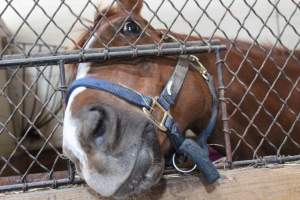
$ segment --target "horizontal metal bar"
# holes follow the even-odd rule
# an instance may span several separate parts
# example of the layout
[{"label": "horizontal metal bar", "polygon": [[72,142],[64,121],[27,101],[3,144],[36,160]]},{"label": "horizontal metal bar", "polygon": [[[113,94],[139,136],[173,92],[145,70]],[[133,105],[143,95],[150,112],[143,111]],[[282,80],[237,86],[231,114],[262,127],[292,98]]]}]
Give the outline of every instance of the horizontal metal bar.
[{"label": "horizontal metal bar", "polygon": [[25,191],[29,189],[41,188],[50,187],[55,188],[61,186],[84,183],[85,182],[81,179],[80,178],[76,178],[72,181],[69,181],[71,180],[67,178],[64,179],[54,180],[41,181],[28,183],[21,183],[17,184],[0,186],[0,193],[14,191],[22,190]]},{"label": "horizontal metal bar", "polygon": [[137,45],[134,47],[127,46],[121,47],[112,47],[108,49],[102,48],[86,50],[64,51],[59,52],[54,55],[49,53],[45,54],[39,53],[40,54],[35,54],[29,57],[20,56],[20,55],[7,56],[3,56],[2,60],[0,60],[0,69],[5,68],[10,66],[15,67],[21,65],[25,67],[38,66],[46,64],[48,65],[55,64],[62,60],[66,64],[75,63],[97,61],[104,61],[110,59],[126,58],[130,57],[151,56],[165,56],[170,55],[189,54],[193,54],[213,51],[217,49],[224,49],[227,47],[224,45],[220,45],[213,41],[208,45],[208,43],[204,41],[190,41],[182,44],[177,42],[169,43],[163,43],[159,46],[154,44],[144,45]]},{"label": "horizontal metal bar", "polygon": [[[288,162],[300,161],[300,155],[295,155],[293,156],[279,156],[281,157],[275,156],[266,156],[259,159],[247,160],[236,161],[232,162],[232,168],[247,166],[254,165],[261,166],[269,164],[282,164]],[[215,166],[218,168],[227,168],[230,166],[226,166],[226,163],[219,163]]]},{"label": "horizontal metal bar", "polygon": [[[10,185],[6,185],[0,186],[0,193],[5,192],[21,190],[25,190],[37,188],[51,187],[53,188],[66,185],[76,184],[80,184],[84,183],[84,180],[80,179],[79,177],[75,177],[73,181],[72,181],[68,178],[64,178],[56,180],[50,180],[40,181],[28,183],[21,183]],[[260,166],[268,164],[273,164],[277,163],[282,164],[288,162],[299,161],[300,159],[300,155],[296,155],[294,156],[280,156],[282,157],[274,156],[267,156],[263,157],[260,159],[248,160],[238,161],[234,161],[232,164],[233,169],[239,167],[254,165]],[[170,174],[174,174],[178,173],[177,171],[171,168],[167,168],[164,173],[165,175]],[[216,164],[217,169],[218,168],[228,168],[225,163],[220,163]]]}]

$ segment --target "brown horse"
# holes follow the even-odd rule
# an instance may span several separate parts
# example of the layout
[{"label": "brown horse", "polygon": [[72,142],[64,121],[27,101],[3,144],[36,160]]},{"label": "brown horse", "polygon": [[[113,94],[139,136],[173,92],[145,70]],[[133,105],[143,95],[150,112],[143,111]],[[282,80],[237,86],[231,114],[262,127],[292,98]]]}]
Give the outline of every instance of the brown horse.
[{"label": "brown horse", "polygon": [[[64,122],[63,145],[64,152],[75,164],[78,172],[94,190],[104,196],[124,197],[148,189],[160,180],[164,168],[164,156],[170,153],[171,149],[170,142],[166,135],[154,126],[139,108],[107,92],[80,87],[73,91],[67,104]],[[277,153],[283,139],[282,131],[278,124],[286,131],[290,126],[293,130],[290,134],[293,139],[285,142],[299,141],[296,131],[299,126],[298,121],[294,129],[290,124],[297,117],[287,109],[283,109],[279,117],[275,116],[281,105],[276,95],[269,94],[264,102],[263,98],[268,91],[269,86],[264,80],[272,84],[279,72],[272,61],[265,60],[265,54],[257,48],[253,48],[248,52],[249,44],[241,42],[236,44],[239,48],[230,45],[229,41],[221,40],[221,44],[225,42],[230,50],[223,55],[225,63],[224,78],[227,85],[226,96],[230,98],[228,109],[232,131],[232,143],[234,148],[240,141],[247,141],[248,145],[239,145],[238,157],[242,159],[251,158],[257,155],[272,154]],[[152,97],[158,96],[171,76],[177,61],[176,57],[142,57],[144,58],[126,59],[101,63],[94,63],[80,64],[74,70],[77,79],[87,76],[125,86]],[[100,14],[96,16],[93,29],[95,32],[91,38],[87,31],[78,42],[79,46],[85,48],[101,48],[103,43],[113,46],[127,46],[128,42],[139,44],[148,44],[161,41],[162,33],[150,26],[146,20],[140,16],[143,0],[130,1],[126,0],[119,0],[112,9],[102,10],[104,17]],[[206,83],[197,70],[190,68],[180,93],[170,112],[180,125],[182,131],[190,129],[198,134],[208,123],[211,113],[212,98]],[[276,49],[271,55],[280,66],[286,66],[283,73],[290,77],[291,81],[296,84],[296,88],[287,102],[288,107],[298,113],[300,109],[295,99],[300,99],[298,78],[300,74],[299,63],[292,59],[285,64],[286,55],[281,49]],[[262,137],[259,133],[266,132],[270,123],[251,95],[243,97],[244,92],[254,94],[263,105],[263,112],[266,108],[277,119],[278,123],[270,128],[268,138],[263,141],[271,142],[277,148],[275,152],[269,145],[262,144],[255,155],[249,146],[257,147],[261,141]],[[197,55],[202,63],[215,78],[217,85],[216,58],[214,53]],[[282,99],[288,96],[292,86],[281,78],[273,88],[278,92]],[[214,134],[210,139],[212,143],[224,144],[224,138],[220,116]],[[290,145],[280,149],[281,154],[294,154],[298,151]],[[258,110],[259,114],[252,120],[257,127],[250,127],[245,130],[250,121],[238,113],[245,113],[251,119]],[[246,137],[235,137],[235,133],[246,133]],[[251,62],[245,61],[241,53],[245,53]],[[259,73],[264,79],[258,77],[254,83],[250,83]],[[234,105],[239,104],[242,98],[244,103],[238,108]],[[225,154],[224,149],[219,149],[220,153]],[[174,34],[178,38],[186,36]]]}]

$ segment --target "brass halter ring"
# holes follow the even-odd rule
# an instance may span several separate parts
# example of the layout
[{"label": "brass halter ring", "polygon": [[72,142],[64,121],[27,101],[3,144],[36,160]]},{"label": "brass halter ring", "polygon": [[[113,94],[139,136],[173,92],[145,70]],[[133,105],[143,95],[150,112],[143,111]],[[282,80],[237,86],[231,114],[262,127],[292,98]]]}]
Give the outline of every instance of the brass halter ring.
[{"label": "brass halter ring", "polygon": [[193,172],[197,167],[197,166],[198,165],[194,164],[193,168],[192,168],[188,170],[184,170],[178,167],[176,163],[176,153],[174,153],[172,157],[172,163],[174,167],[177,171],[185,174]]}]

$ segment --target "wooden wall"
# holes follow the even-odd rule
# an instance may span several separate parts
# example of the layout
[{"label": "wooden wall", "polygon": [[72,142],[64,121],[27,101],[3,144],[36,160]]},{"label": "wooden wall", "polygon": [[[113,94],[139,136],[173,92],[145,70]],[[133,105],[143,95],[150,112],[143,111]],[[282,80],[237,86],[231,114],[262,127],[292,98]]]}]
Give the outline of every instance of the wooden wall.
[{"label": "wooden wall", "polygon": [[[300,196],[300,165],[287,165],[283,166],[275,165],[268,168],[247,168],[231,170],[221,170],[222,178],[219,182],[214,185],[208,186],[202,183],[201,178],[194,176],[183,176],[185,177],[171,176],[166,177],[158,185],[150,191],[133,199],[160,199],[164,200],[179,199],[204,200],[288,200],[297,200]],[[44,199],[51,200],[96,200],[105,199],[98,196],[85,186],[81,185],[54,190],[56,189],[48,189],[23,193],[7,194],[0,194],[0,200],[40,200]]]}]

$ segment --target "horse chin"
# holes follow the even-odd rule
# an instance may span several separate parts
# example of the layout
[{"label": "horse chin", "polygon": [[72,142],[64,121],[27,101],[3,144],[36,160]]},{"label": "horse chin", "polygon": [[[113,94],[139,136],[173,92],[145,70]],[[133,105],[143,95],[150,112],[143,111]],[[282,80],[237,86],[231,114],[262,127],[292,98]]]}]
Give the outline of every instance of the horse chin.
[{"label": "horse chin", "polygon": [[81,170],[81,175],[89,186],[102,196],[107,197],[113,197],[116,199],[124,199],[132,195],[141,193],[157,183],[160,179],[164,170],[164,159],[160,153],[159,149],[153,141],[149,143],[149,140],[143,140],[142,144],[138,147],[127,152],[125,156],[115,162],[110,160],[112,158],[107,158],[106,162],[109,163],[104,170],[100,170],[87,165],[83,166]]},{"label": "horse chin", "polygon": [[[144,174],[140,172],[144,170],[139,169],[139,167],[135,167],[131,173],[131,176],[122,185],[119,189],[113,196],[116,199],[125,199],[132,195],[141,193],[148,190],[149,189],[154,185],[158,183],[162,176],[164,169],[164,159],[161,159],[161,162],[157,163],[153,163]],[[139,164],[135,165],[139,166]]]}]

